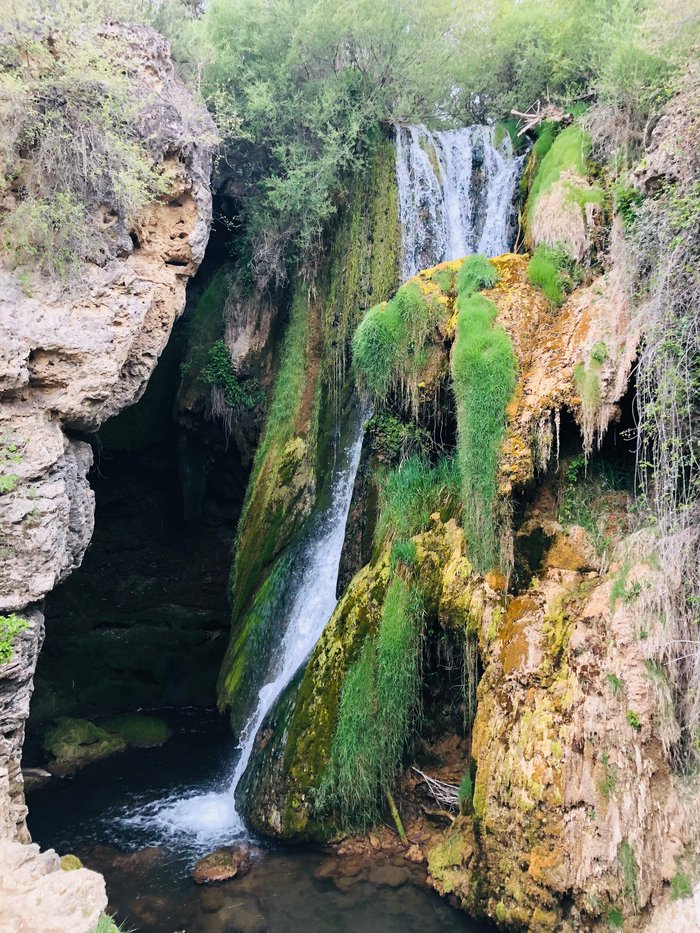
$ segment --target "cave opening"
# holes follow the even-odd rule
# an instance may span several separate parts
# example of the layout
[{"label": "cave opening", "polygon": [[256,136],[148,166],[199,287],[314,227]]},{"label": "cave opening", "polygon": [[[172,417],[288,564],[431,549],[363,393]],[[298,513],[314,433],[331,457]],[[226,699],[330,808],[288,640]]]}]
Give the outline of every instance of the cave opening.
[{"label": "cave opening", "polygon": [[230,255],[227,244],[230,233],[223,223],[215,226],[204,263],[189,286],[185,311],[177,322],[140,400],[103,425],[97,433],[80,437],[92,445],[94,463],[88,477],[95,499],[95,529],[81,565],[45,599],[46,635],[38,663],[30,714],[25,760],[34,765],[43,758],[39,745],[48,725],[61,715],[92,720],[115,713],[167,707],[212,707],[216,701],[216,683],[230,624],[228,585],[236,527],[254,452],[227,438],[221,424],[201,410],[185,410],[180,399],[181,375],[190,340],[197,304],[214,273]]}]

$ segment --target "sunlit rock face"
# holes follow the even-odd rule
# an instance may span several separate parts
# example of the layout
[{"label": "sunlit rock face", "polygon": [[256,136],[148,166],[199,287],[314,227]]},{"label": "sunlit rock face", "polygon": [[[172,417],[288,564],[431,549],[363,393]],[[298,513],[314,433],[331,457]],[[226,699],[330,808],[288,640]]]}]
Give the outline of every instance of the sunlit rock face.
[{"label": "sunlit rock face", "polygon": [[122,221],[115,223],[113,248],[96,263],[83,263],[67,286],[35,274],[21,277],[6,264],[0,266],[0,427],[4,473],[13,477],[0,509],[0,537],[4,555],[0,565],[0,613],[21,611],[32,621],[17,643],[13,661],[0,670],[0,767],[8,769],[11,812],[2,833],[27,838],[19,760],[37,653],[43,636],[41,599],[80,564],[93,530],[94,498],[86,477],[92,462],[92,450],[77,434],[95,431],[104,421],[139,399],[184,306],[186,284],[202,260],[211,222],[210,170],[215,131],[210,118],[175,77],[166,41],[148,28],[109,26],[105,33],[127,43],[135,96],[148,99],[144,126],[153,160],[161,165],[169,183],[168,195],[147,207],[128,229]]}]

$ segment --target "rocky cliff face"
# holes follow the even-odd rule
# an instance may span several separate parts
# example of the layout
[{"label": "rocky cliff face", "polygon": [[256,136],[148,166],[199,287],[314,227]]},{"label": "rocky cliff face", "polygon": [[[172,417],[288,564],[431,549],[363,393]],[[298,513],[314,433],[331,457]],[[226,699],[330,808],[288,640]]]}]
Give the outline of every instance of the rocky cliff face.
[{"label": "rocky cliff face", "polygon": [[86,478],[92,459],[91,447],[79,437],[95,430],[107,419],[138,400],[184,306],[186,284],[203,257],[211,221],[210,170],[214,128],[210,119],[175,77],[166,41],[150,30],[133,27],[107,27],[128,44],[135,94],[146,96],[149,149],[168,177],[168,193],[143,211],[128,230],[115,231],[115,255],[100,265],[83,262],[74,280],[65,286],[35,274],[21,276],[7,265],[0,266],[0,457],[7,490],[0,499],[0,540],[4,555],[0,569],[0,612],[21,612],[30,624],[16,640],[12,662],[0,667],[0,771],[12,803],[2,831],[23,841],[27,838],[19,759],[37,655],[43,636],[42,598],[80,564],[93,530],[93,496]]}]

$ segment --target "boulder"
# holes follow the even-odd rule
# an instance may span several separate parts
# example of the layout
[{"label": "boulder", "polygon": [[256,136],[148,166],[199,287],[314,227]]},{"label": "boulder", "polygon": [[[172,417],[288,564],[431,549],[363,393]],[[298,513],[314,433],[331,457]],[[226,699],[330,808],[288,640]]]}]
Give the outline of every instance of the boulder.
[{"label": "boulder", "polygon": [[59,717],[44,736],[43,748],[52,757],[47,766],[50,773],[62,777],[73,773],[88,764],[122,751],[126,748],[126,741],[119,735],[111,734],[93,723],[85,720],[68,717]]},{"label": "boulder", "polygon": [[204,884],[232,879],[247,874],[256,860],[261,857],[261,850],[247,841],[219,848],[200,859],[196,864],[192,873],[193,880],[198,884]]}]

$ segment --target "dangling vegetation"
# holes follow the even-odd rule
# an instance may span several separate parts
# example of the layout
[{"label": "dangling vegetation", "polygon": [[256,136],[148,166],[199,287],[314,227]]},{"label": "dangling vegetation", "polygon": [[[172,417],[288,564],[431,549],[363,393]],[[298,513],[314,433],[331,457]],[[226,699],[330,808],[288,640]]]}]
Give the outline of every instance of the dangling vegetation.
[{"label": "dangling vegetation", "polygon": [[458,459],[461,478],[463,506],[463,519],[470,555],[476,568],[485,572],[497,559],[497,536],[494,515],[497,487],[498,454],[506,423],[506,407],[515,389],[516,363],[509,337],[495,322],[497,310],[494,304],[479,294],[460,294],[458,298],[458,316],[456,337],[451,360],[453,388],[457,405],[458,431]]},{"label": "dangling vegetation", "polygon": [[318,807],[322,812],[334,811],[341,825],[354,828],[367,827],[378,820],[383,795],[390,792],[420,713],[420,648],[423,601],[418,587],[395,574],[387,590],[377,637],[365,639],[360,657],[350,669],[344,681],[330,759],[318,795]]},{"label": "dangling vegetation", "polygon": [[426,359],[425,347],[428,339],[437,324],[442,310],[440,304],[426,298],[417,284],[409,283],[401,288],[390,302],[370,308],[360,323],[352,341],[353,362],[360,380],[378,403],[384,403],[392,391],[407,401],[406,407],[417,408],[417,385],[421,369]]}]

